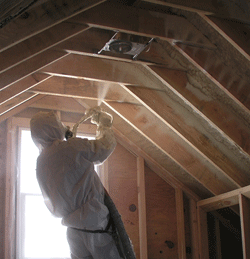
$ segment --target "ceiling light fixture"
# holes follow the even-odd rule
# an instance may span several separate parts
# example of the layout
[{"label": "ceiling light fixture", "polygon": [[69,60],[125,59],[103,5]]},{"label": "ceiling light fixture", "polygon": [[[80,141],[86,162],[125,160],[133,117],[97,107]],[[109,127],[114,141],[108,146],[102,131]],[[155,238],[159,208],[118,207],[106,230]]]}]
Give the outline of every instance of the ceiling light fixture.
[{"label": "ceiling light fixture", "polygon": [[109,51],[114,53],[131,55],[134,57],[131,59],[135,60],[141,52],[147,48],[154,40],[154,38],[148,38],[140,36],[134,35],[129,35],[124,33],[116,32],[114,35],[105,45],[98,53],[100,55],[102,51]]}]

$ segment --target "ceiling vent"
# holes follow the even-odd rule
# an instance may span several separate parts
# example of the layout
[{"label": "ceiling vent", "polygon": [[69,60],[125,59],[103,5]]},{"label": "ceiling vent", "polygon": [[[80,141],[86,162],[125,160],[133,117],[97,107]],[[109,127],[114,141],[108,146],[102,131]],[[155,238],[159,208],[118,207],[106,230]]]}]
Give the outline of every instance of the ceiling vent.
[{"label": "ceiling vent", "polygon": [[103,51],[109,51],[114,53],[132,55],[134,60],[135,60],[142,51],[149,47],[154,38],[151,38],[134,35],[129,35],[124,33],[116,32],[115,34],[105,45],[98,53],[99,55]]}]

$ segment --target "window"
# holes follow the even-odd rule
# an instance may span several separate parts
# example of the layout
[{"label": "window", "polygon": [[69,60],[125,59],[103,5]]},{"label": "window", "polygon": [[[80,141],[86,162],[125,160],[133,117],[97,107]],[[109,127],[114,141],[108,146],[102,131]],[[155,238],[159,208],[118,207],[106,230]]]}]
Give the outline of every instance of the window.
[{"label": "window", "polygon": [[70,258],[69,247],[66,238],[66,227],[61,224],[61,219],[53,217],[44,204],[42,195],[38,184],[36,178],[35,170],[36,166],[36,160],[39,153],[31,138],[29,130],[21,130],[20,135],[20,170],[18,189],[17,202],[18,206],[17,210],[18,214],[17,219],[17,259],[49,259]]}]

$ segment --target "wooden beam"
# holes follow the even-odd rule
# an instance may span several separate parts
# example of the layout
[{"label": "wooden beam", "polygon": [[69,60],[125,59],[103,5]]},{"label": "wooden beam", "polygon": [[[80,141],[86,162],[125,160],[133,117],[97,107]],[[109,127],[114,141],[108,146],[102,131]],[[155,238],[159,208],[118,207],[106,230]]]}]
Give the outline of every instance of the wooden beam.
[{"label": "wooden beam", "polygon": [[187,195],[189,197],[191,197],[196,201],[200,200],[200,197],[195,194],[182,183],[175,178],[164,168],[154,160],[153,160],[151,156],[146,153],[138,146],[114,127],[113,128],[113,129],[117,138],[119,143],[124,146],[127,150],[129,150],[134,153],[138,156],[143,157],[146,162],[147,160],[147,165],[159,176],[170,185],[175,188],[177,187],[182,189]]},{"label": "wooden beam", "polygon": [[[91,27],[91,28],[83,32],[70,39],[63,42],[57,46],[58,49],[65,50],[75,53],[79,53],[87,55],[96,55],[113,36],[115,31]],[[146,63],[162,64],[163,65],[170,68],[179,68],[179,64],[174,61],[176,60],[166,57],[164,49],[156,42],[158,41],[154,41],[150,43],[150,47],[140,53],[135,62],[139,62],[138,61]],[[100,56],[112,57],[112,59],[123,61],[129,60],[130,62],[133,56],[133,55],[122,54],[120,53],[116,53],[108,51],[103,51],[98,55]]]},{"label": "wooden beam", "polygon": [[203,156],[203,155],[174,130],[163,120],[154,114],[149,112],[144,106],[136,106],[128,104],[122,104],[109,102],[106,104],[140,133],[140,134],[144,136],[152,143],[164,152],[168,156],[175,161],[197,180],[199,181],[211,191],[215,194],[219,194],[225,192],[235,189],[238,186],[228,178],[228,176],[212,163],[208,162],[208,158]]},{"label": "wooden beam", "polygon": [[208,240],[208,236],[207,217],[207,213],[200,207],[198,207],[198,222],[199,240],[199,252],[200,256],[199,258],[205,259],[209,259]]},{"label": "wooden beam", "polygon": [[[243,153],[244,159],[239,159],[238,146],[214,124],[201,113],[198,116],[198,111],[187,104],[187,102],[179,97],[171,90],[171,86],[166,85],[166,89],[165,92],[140,87],[130,86],[126,87],[142,105],[148,107],[148,109],[155,113],[169,124],[185,138],[216,164],[218,166],[237,183],[242,187],[250,183],[250,179],[248,175],[248,171],[250,163],[249,156]],[[172,75],[180,80],[179,86],[182,87],[185,81],[179,79],[182,77],[186,77],[184,72],[170,70],[169,74],[170,79]],[[248,161],[245,165],[240,161]],[[230,153],[226,151],[230,149]],[[217,133],[213,135],[214,132],[218,132]]]},{"label": "wooden beam", "polygon": [[17,18],[13,21],[5,26],[1,29],[0,42],[0,51],[7,49],[22,41],[35,35],[65,20],[88,9],[100,4],[104,0],[85,0],[87,1],[76,0],[73,2],[70,0],[58,0],[56,1],[50,0],[42,4],[31,9],[26,12],[25,16],[21,16]]},{"label": "wooden beam", "polygon": [[145,183],[145,179],[144,164],[144,160],[141,156],[137,157],[137,178],[138,198],[138,203],[139,223],[139,229],[140,249],[140,257],[141,259],[148,258],[147,247],[147,239],[146,210],[146,204]]},{"label": "wooden beam", "polygon": [[198,225],[197,208],[197,202],[194,200],[190,198],[189,200],[190,212],[190,220],[191,238],[191,249],[193,257],[193,259],[199,259],[199,238]]},{"label": "wooden beam", "polygon": [[92,10],[89,10],[77,16],[73,17],[70,21],[87,24],[94,27],[109,29],[116,31],[116,30],[130,34],[135,34],[155,38],[168,39],[186,42],[192,42],[194,45],[212,48],[216,47],[210,42],[197,30],[182,17],[165,13],[149,11],[138,8],[125,6],[110,2],[105,2],[96,7]]},{"label": "wooden beam", "polygon": [[8,87],[0,91],[0,105],[19,95],[28,90],[47,79],[51,77],[48,75],[43,74],[35,75],[34,74],[26,77],[13,84],[12,84]]},{"label": "wooden beam", "polygon": [[[200,197],[211,197],[212,194],[201,184],[193,178],[179,165],[175,161],[170,159],[162,150],[153,145],[144,135],[138,134],[138,130],[137,130],[132,126],[118,114],[107,105],[103,102],[101,106],[104,110],[111,114],[114,118],[113,128],[119,136],[121,133],[124,139],[126,135],[126,140],[122,141],[122,144],[130,150],[130,146],[144,158],[152,169],[154,171],[162,178],[166,181],[172,186],[177,186],[181,188],[191,197],[196,200]],[[84,100],[84,106],[93,107],[97,105],[97,102],[90,100]]]},{"label": "wooden beam", "polygon": [[69,55],[65,52],[52,50],[48,50],[35,56],[21,63],[2,73],[1,75],[0,90],[6,88],[11,85],[28,76],[40,69],[44,66],[54,62],[58,60],[67,55]]},{"label": "wooden beam", "polygon": [[37,1],[35,0],[2,0],[0,3],[0,11],[1,9],[0,16],[0,28],[4,27],[5,25],[20,15],[30,7]]},{"label": "wooden beam", "polygon": [[[248,56],[241,53],[238,48],[237,48],[230,42],[228,38],[222,35],[226,33],[221,34],[221,30],[213,23],[211,21],[208,17],[201,15],[182,11],[184,12],[178,12],[179,15],[184,15],[188,21],[194,25],[198,29],[214,44],[218,47],[214,51],[216,59],[211,55],[211,62],[218,60],[222,65],[222,69],[226,64],[230,69],[231,72],[233,68],[234,73],[233,74],[249,82],[250,78],[250,65]],[[205,71],[207,69],[206,64],[210,65],[209,61],[210,57],[209,55],[205,61],[205,66],[202,67]],[[234,80],[231,74],[228,81]],[[194,55],[189,56],[195,60]],[[221,70],[220,65],[216,70]]]},{"label": "wooden beam", "polygon": [[134,98],[118,84],[110,82],[100,81],[94,81],[90,80],[61,77],[54,76],[45,81],[41,82],[31,89],[30,88],[30,92],[51,95],[68,97],[79,98],[94,99],[99,100],[100,104],[103,100],[110,101],[123,102],[127,103],[127,102],[135,104],[139,102]]},{"label": "wooden beam", "polygon": [[222,259],[221,248],[221,242],[220,227],[220,222],[216,217],[215,219],[215,229],[216,245],[216,259]]},{"label": "wooden beam", "polygon": [[70,54],[64,58],[60,61],[55,64],[48,65],[39,71],[57,76],[62,76],[71,78],[86,79],[92,78],[97,81],[101,81],[121,83],[121,82],[129,84],[138,84],[138,80],[136,74],[136,66],[131,66],[131,62],[120,62],[107,59],[101,59],[97,57],[84,56],[80,55]]},{"label": "wooden beam", "polygon": [[250,186],[246,186],[246,187],[241,188],[224,194],[218,195],[214,197],[203,200],[202,200],[197,203],[198,207],[201,207],[203,210],[208,212],[220,209],[227,207],[233,206],[234,205],[239,204],[239,194],[241,194],[247,197],[248,198],[250,198]]},{"label": "wooden beam", "polygon": [[249,22],[248,24],[240,23],[234,20],[226,19],[222,19],[217,17],[211,16],[210,17],[204,16],[200,16],[212,27],[241,54],[250,61],[250,49],[248,43],[247,45],[247,40],[249,33]]},{"label": "wooden beam", "polygon": [[146,2],[178,8],[189,11],[202,13],[207,15],[214,14],[217,16],[223,17],[230,18],[247,22],[248,23],[250,22],[250,18],[249,14],[246,10],[250,10],[250,6],[248,1],[243,1],[239,2],[236,0],[229,1],[221,0],[214,0],[216,1],[210,0],[201,1],[197,0],[193,1],[183,0],[143,0]]},{"label": "wooden beam", "polygon": [[[181,73],[177,71],[168,71],[165,68],[157,66],[149,66],[156,73],[155,75],[169,83],[176,90],[186,99],[213,122],[216,125],[220,128],[241,147],[246,151],[250,153],[250,149],[235,132],[240,127],[239,132],[243,132],[243,135],[249,135],[250,122],[249,111],[233,96],[217,81],[210,75],[183,51],[170,45],[167,42],[157,42],[163,46],[170,57],[173,57],[178,60],[182,67],[188,68],[187,73]],[[223,118],[229,117],[233,118],[233,122],[224,119]],[[227,123],[232,123],[229,127]]]},{"label": "wooden beam", "polygon": [[30,99],[31,99],[38,95],[39,94],[26,93],[25,93],[18,95],[19,96],[13,98],[1,105],[0,110],[0,116],[4,114]]},{"label": "wooden beam", "polygon": [[68,97],[66,99],[65,97],[41,95],[42,96],[44,96],[44,98],[43,98],[39,101],[31,104],[30,107],[38,109],[58,110],[62,111],[75,113],[83,115],[85,111],[76,99]]},{"label": "wooden beam", "polygon": [[183,193],[181,189],[176,188],[175,191],[176,208],[177,222],[177,227],[178,245],[178,258],[181,259],[186,259],[186,250],[185,231],[184,212],[184,211]]},{"label": "wooden beam", "polygon": [[69,54],[62,59],[41,69],[40,72],[46,73],[52,75],[72,78],[81,79],[95,79],[95,81],[102,81],[118,83],[133,84],[142,84],[150,87],[154,87],[153,81],[152,81],[150,73],[148,73],[145,69],[142,73],[143,68],[141,68],[139,64],[130,62],[129,61],[123,62],[115,60],[111,60],[107,58],[102,59],[102,58],[95,56],[88,56],[73,54]]},{"label": "wooden beam", "polygon": [[250,214],[250,203],[249,198],[248,198],[242,194],[239,194],[240,213],[241,223],[242,238],[243,252],[243,258],[246,259],[250,258],[250,249],[249,245],[250,241],[250,226],[249,222]]},{"label": "wooden beam", "polygon": [[[171,94],[172,98],[180,99],[184,106],[191,106],[183,99],[181,100],[179,95],[173,90],[169,83],[196,107],[200,110],[202,109],[202,113],[208,117],[225,132],[239,145],[246,151],[249,152],[250,145],[246,144],[245,139],[250,141],[249,132],[249,127],[242,122],[249,121],[248,112],[233,98],[229,96],[209,78],[202,74],[202,72],[193,65],[189,64],[189,61],[184,59],[181,55],[177,53],[175,49],[165,44],[166,50],[170,55],[174,54],[181,64],[185,64],[191,68],[190,73],[186,74],[185,72],[178,71],[152,66],[150,68],[139,66],[139,64],[131,64],[128,62],[123,62],[107,60],[98,60],[98,58],[79,56],[72,54],[59,62],[45,68],[42,71],[52,74],[84,78],[93,78],[99,80],[112,80],[115,82],[124,82],[130,84],[136,84],[161,90],[167,90],[167,94]],[[235,119],[233,121],[221,120],[225,117],[230,117]],[[202,99],[206,97],[204,91],[210,96],[207,102]],[[110,74],[108,71],[115,71],[115,78],[112,72],[109,78],[105,75]],[[201,86],[204,84],[206,85],[206,90]],[[69,66],[65,67],[64,60]],[[130,64],[130,68],[126,66]],[[145,73],[147,77],[145,81]],[[235,152],[238,148],[234,148]],[[165,79],[165,84],[162,79]],[[203,82],[202,84],[196,82]],[[211,110],[211,104],[213,108]]]},{"label": "wooden beam", "polygon": [[[191,58],[208,73],[217,81],[222,85],[220,86],[225,88],[225,91],[229,91],[231,95],[232,95],[239,101],[247,108],[250,109],[250,93],[248,76],[245,74],[239,75],[234,68],[236,66],[233,64],[230,66],[223,61],[218,55],[217,51],[212,50],[198,49],[191,46],[184,46],[180,44],[176,44],[180,48]],[[232,73],[232,71],[233,70],[236,72]]]},{"label": "wooden beam", "polygon": [[18,113],[24,109],[28,107],[33,103],[39,100],[45,96],[41,95],[36,95],[36,94],[32,96],[34,97],[29,98],[29,96],[25,101],[25,99],[21,102],[20,102],[14,107],[13,107],[6,112],[2,113],[2,115],[0,117],[0,123],[10,117]]},{"label": "wooden beam", "polygon": [[4,255],[5,253],[5,258],[15,258],[15,249],[16,231],[15,227],[16,225],[15,219],[16,197],[16,189],[15,185],[16,177],[16,149],[15,147],[17,143],[16,136],[16,129],[13,128],[11,118],[7,122],[7,142],[6,153],[7,151],[6,158],[6,174],[5,207],[5,250]]},{"label": "wooden beam", "polygon": [[[78,129],[78,133],[86,134],[91,136],[95,136],[96,132],[96,125],[89,123],[83,123],[85,124],[80,124]],[[19,126],[17,127],[27,128],[27,130],[30,126],[30,120],[32,116],[30,116],[27,118],[17,116],[11,118],[13,126]],[[71,122],[66,121],[62,120],[62,122],[63,124],[68,126],[71,128],[73,127],[75,123],[71,121]],[[44,111],[46,110],[45,108]]]},{"label": "wooden beam", "polygon": [[36,55],[37,55],[46,50],[57,45],[58,44],[88,29],[87,25],[74,24],[65,22],[56,25],[51,28],[23,41],[4,51],[0,52],[0,58],[2,61],[0,65],[0,73],[2,73],[8,69]]}]

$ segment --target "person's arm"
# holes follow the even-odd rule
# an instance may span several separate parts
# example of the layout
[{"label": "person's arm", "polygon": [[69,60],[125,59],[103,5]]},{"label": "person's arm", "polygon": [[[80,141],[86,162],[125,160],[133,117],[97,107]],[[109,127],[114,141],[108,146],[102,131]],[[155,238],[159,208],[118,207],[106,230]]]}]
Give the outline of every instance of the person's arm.
[{"label": "person's arm", "polygon": [[114,150],[116,146],[117,143],[114,134],[113,130],[109,127],[107,127],[99,125],[97,128],[97,136],[95,140],[91,140],[90,139],[91,147],[94,152],[93,156],[91,157],[91,161],[95,164],[99,164],[104,162],[111,154]]},{"label": "person's arm", "polygon": [[116,141],[113,130],[111,129],[113,120],[112,116],[104,112],[99,108],[94,108],[87,112],[92,113],[91,122],[97,125],[96,136],[96,140],[78,139],[76,142],[76,139],[69,140],[80,152],[82,156],[89,161],[95,164],[99,164],[104,162],[114,150],[116,146]]}]

